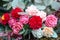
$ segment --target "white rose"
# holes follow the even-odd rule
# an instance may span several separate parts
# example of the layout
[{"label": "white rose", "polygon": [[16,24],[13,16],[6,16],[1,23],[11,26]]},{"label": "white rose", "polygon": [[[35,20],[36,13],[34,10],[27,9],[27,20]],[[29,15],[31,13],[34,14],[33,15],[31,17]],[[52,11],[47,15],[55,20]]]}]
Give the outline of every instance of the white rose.
[{"label": "white rose", "polygon": [[28,9],[24,10],[31,16],[36,15],[38,11],[39,10],[35,7],[37,6],[32,5],[26,8]]},{"label": "white rose", "polygon": [[43,11],[38,11],[37,16],[39,16],[43,19],[41,20],[44,21],[46,20],[46,16],[47,14]]},{"label": "white rose", "polygon": [[42,28],[36,30],[32,30],[32,32],[33,36],[37,38],[41,38],[43,35],[43,33],[41,29]]}]

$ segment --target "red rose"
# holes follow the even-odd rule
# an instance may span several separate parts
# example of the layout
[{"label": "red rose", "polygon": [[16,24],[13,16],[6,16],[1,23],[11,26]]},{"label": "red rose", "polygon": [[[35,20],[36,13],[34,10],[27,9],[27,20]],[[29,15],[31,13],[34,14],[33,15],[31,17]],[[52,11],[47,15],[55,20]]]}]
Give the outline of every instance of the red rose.
[{"label": "red rose", "polygon": [[12,17],[15,18],[19,18],[20,15],[17,13],[20,12],[24,11],[20,8],[16,8],[12,10],[11,13]]},{"label": "red rose", "polygon": [[30,18],[29,21],[30,28],[34,29],[38,29],[42,27],[42,18],[41,20],[40,16],[34,16]]},{"label": "red rose", "polygon": [[1,23],[4,25],[8,24],[6,23],[8,22],[4,20],[3,19]]},{"label": "red rose", "polygon": [[5,13],[3,14],[1,20],[2,18],[2,24],[4,24],[5,25],[8,21],[10,18],[9,14],[7,13]]}]

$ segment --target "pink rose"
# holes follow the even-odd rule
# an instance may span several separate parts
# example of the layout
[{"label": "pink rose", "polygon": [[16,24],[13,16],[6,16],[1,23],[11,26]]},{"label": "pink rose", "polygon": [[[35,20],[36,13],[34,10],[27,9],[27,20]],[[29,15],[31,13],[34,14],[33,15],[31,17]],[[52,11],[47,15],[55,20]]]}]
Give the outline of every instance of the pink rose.
[{"label": "pink rose", "polygon": [[28,14],[28,15],[32,16],[37,14],[38,10],[34,5],[30,5],[32,6],[27,7],[26,11]]},{"label": "pink rose", "polygon": [[23,24],[19,22],[17,22],[13,24],[12,29],[15,34],[18,34],[19,31],[23,29]]},{"label": "pink rose", "polygon": [[11,27],[15,22],[16,24],[16,20],[14,19],[10,19],[8,22],[10,26]]},{"label": "pink rose", "polygon": [[53,15],[48,15],[45,22],[45,25],[49,27],[55,27],[57,24],[57,18]]},{"label": "pink rose", "polygon": [[29,20],[29,16],[27,15],[24,15],[20,16],[20,22],[23,24],[27,24]]}]

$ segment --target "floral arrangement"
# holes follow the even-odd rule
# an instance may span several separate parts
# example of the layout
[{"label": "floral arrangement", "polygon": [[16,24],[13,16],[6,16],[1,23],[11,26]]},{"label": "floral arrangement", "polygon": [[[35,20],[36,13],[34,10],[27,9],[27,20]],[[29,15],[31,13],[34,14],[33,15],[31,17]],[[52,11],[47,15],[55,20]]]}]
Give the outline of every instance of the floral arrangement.
[{"label": "floral arrangement", "polygon": [[[33,36],[37,38],[40,38],[44,36],[46,37],[50,37],[57,38],[58,36],[56,32],[54,30],[55,26],[56,27],[58,20],[58,19],[55,15],[51,14],[47,15],[47,13],[43,11],[38,10],[36,7],[37,6],[32,5],[28,7],[27,8],[24,13],[23,9],[16,7],[15,9],[11,9],[13,10],[9,13],[4,13],[1,18],[1,24],[5,26],[8,24],[9,26],[12,30],[9,36],[12,36],[13,34],[18,35],[20,35],[20,37],[17,37],[18,39],[22,37],[22,34],[23,36],[26,30],[25,29],[24,25],[28,25],[28,27],[25,28],[30,30],[31,30],[30,33],[32,33]],[[23,30],[25,30],[24,33]]]},{"label": "floral arrangement", "polygon": [[[50,1],[46,0],[41,1],[43,0],[32,0],[34,1],[30,0],[27,1],[23,0],[12,0],[14,1],[9,0],[10,1],[6,1],[10,3],[8,3],[3,5],[3,7],[7,9],[8,10],[10,11],[9,12],[4,12],[0,17],[0,25],[4,27],[4,31],[2,32],[0,32],[0,37],[4,37],[3,36],[8,38],[5,40],[12,40],[10,39],[15,40],[22,40],[20,39],[24,40],[24,36],[25,38],[27,35],[27,39],[29,40],[35,40],[33,38],[35,38],[40,39],[44,37],[49,38],[54,38],[54,39],[58,38],[58,33],[60,33],[59,29],[60,31],[60,27],[57,26],[60,26],[60,5],[59,7],[60,3],[59,4],[60,1],[58,0],[48,0]],[[9,9],[11,8],[12,6],[12,9],[10,10]],[[2,0],[5,1],[7,0]],[[32,39],[31,38],[32,36]],[[12,39],[13,38],[15,39]]]}]

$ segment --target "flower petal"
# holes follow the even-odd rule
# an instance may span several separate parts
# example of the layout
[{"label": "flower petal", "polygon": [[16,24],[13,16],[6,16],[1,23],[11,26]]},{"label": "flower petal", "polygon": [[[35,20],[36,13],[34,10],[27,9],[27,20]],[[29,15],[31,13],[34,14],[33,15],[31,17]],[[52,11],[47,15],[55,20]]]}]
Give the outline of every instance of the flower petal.
[{"label": "flower petal", "polygon": [[41,29],[42,28],[36,30],[32,30],[32,32],[33,36],[37,38],[41,38],[43,35],[43,33]]}]

